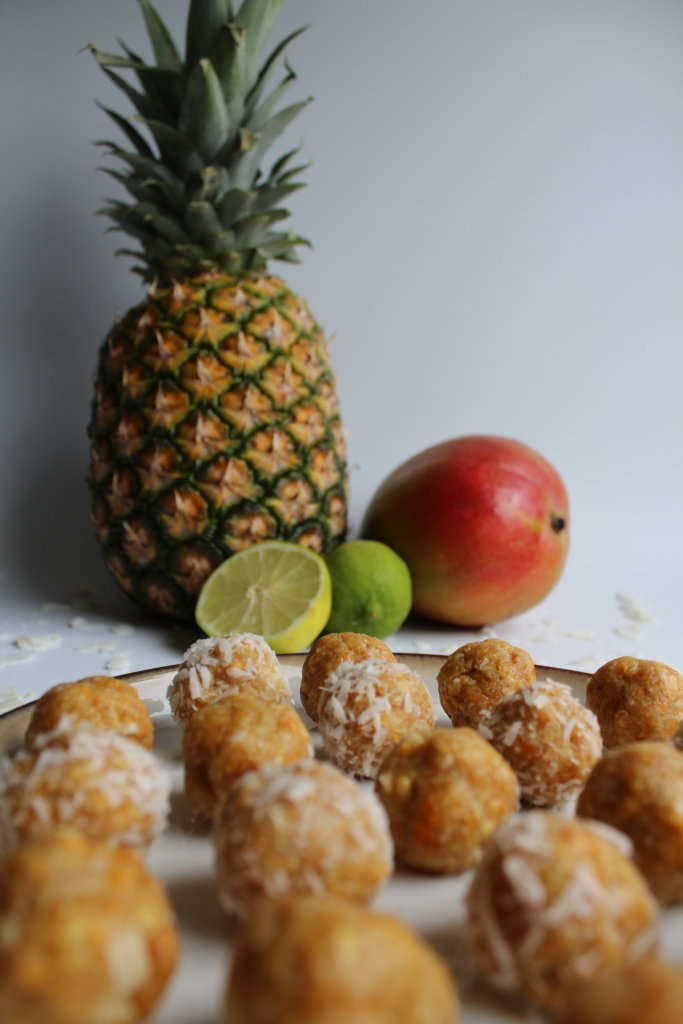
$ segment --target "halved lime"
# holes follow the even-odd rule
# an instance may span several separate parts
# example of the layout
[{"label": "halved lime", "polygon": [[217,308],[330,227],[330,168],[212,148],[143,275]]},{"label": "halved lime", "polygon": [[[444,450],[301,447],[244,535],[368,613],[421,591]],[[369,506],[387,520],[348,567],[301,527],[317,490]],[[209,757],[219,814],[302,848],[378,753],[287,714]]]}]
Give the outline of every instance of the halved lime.
[{"label": "halved lime", "polygon": [[195,618],[201,629],[209,636],[218,636],[233,632],[252,632],[263,636],[276,653],[293,653],[304,649],[315,639],[325,626],[331,610],[331,584],[328,569],[323,559],[310,549],[286,541],[264,541],[231,556],[213,571],[202,587],[195,610]]}]

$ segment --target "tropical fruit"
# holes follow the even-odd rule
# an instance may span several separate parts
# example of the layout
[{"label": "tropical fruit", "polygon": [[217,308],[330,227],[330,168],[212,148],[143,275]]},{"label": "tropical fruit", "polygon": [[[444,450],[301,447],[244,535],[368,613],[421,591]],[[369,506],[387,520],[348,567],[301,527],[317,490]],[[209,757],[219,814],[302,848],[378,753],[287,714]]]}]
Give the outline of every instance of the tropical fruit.
[{"label": "tropical fruit", "polygon": [[407,617],[411,607],[412,595],[411,577],[407,565],[399,555],[386,545],[376,541],[358,539],[348,541],[335,548],[326,559],[332,582],[332,608],[326,627],[327,632],[341,633],[352,632],[383,639],[399,628]]},{"label": "tropical fruit", "polygon": [[201,628],[210,636],[248,632],[262,635],[277,654],[302,651],[318,636],[328,620],[331,608],[331,584],[329,572],[323,559],[311,550],[288,542],[266,541],[236,554],[219,566],[205,582],[196,605],[196,619]]},{"label": "tropical fruit", "polygon": [[265,45],[284,0],[244,0],[235,10],[229,0],[190,0],[183,57],[149,0],[139,0],[153,55],[150,62],[122,43],[120,55],[91,50],[104,72],[123,91],[136,114],[134,118],[106,109],[125,141],[101,143],[117,166],[106,168],[129,195],[109,200],[101,211],[138,244],[120,251],[132,258],[147,287],[146,298],[116,321],[101,349],[89,432],[91,513],[108,568],[123,591],[143,606],[176,617],[192,617],[199,590],[213,570],[233,554],[270,538],[293,542],[324,554],[345,538],[347,507],[347,472],[339,406],[324,333],[304,301],[268,270],[271,259],[294,262],[305,239],[281,226],[290,213],[281,204],[303,184],[294,148],[265,163],[269,147],[306,103],[282,106],[282,96],[295,77],[285,56],[298,30],[265,52]]},{"label": "tropical fruit", "polygon": [[430,619],[465,627],[480,627],[520,614],[543,600],[561,576],[569,545],[569,515],[567,490],[556,469],[537,451],[517,440],[489,435],[471,435],[445,441],[420,452],[397,467],[382,482],[369,503],[361,531],[364,537],[381,541],[392,547],[407,562],[413,581],[413,612]]}]

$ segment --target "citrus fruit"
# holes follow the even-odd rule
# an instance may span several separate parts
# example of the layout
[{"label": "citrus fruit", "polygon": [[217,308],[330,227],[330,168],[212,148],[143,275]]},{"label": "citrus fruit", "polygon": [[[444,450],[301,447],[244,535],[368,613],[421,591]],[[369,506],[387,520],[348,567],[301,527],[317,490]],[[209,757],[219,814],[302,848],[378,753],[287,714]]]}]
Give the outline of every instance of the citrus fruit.
[{"label": "citrus fruit", "polygon": [[326,559],[332,582],[332,610],[326,626],[326,632],[357,632],[380,638],[387,636],[400,627],[408,615],[412,600],[412,581],[407,565],[399,555],[384,543],[371,540],[352,540],[341,544],[328,554]]},{"label": "citrus fruit", "polygon": [[265,541],[252,546],[232,556],[216,568],[204,583],[196,605],[195,618],[201,629],[209,636],[218,636],[233,632],[250,632],[262,635],[277,654],[292,653],[306,648],[324,628],[331,609],[331,585],[329,573],[323,558],[311,550],[291,542]]}]

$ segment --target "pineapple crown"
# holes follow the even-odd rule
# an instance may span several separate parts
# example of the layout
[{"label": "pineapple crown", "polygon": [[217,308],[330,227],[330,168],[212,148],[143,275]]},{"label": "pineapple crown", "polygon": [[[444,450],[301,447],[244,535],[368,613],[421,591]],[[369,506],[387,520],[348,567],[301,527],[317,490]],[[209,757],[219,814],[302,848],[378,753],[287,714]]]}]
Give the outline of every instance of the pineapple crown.
[{"label": "pineapple crown", "polygon": [[[119,161],[119,169],[101,168],[123,186],[132,200],[111,199],[97,212],[112,219],[111,231],[123,231],[137,240],[140,249],[119,248],[118,252],[139,261],[133,268],[146,279],[178,277],[214,269],[227,273],[264,271],[270,258],[298,263],[297,248],[309,241],[278,226],[290,213],[280,203],[304,184],[296,179],[306,165],[290,166],[299,149],[284,153],[265,174],[261,166],[267,150],[309,100],[281,107],[281,98],[296,76],[284,57],[288,46],[304,29],[289,34],[262,60],[264,45],[285,0],[244,0],[235,12],[230,0],[190,0],[183,61],[167,28],[149,0],[138,0],[156,63],[146,62],[120,41],[122,55],[104,53],[91,44],[89,48],[103,71],[125,94],[137,112],[132,118],[100,105],[122,131],[131,146],[125,148],[105,139],[96,143]],[[132,86],[121,70],[133,71],[139,87]],[[271,89],[272,77],[284,68],[284,74]]]}]

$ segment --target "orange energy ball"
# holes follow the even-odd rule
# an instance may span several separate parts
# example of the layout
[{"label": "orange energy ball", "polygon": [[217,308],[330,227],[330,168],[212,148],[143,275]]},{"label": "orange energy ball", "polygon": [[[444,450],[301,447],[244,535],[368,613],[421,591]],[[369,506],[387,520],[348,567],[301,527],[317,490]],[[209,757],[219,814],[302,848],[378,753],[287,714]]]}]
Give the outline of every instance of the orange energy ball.
[{"label": "orange energy ball", "polygon": [[679,672],[660,662],[623,656],[615,659],[600,667],[589,680],[586,693],[586,704],[595,714],[600,724],[605,746],[612,747],[632,742],[649,740],[664,741],[673,739],[683,719],[683,678]]},{"label": "orange energy ball", "polygon": [[396,661],[395,655],[384,641],[378,638],[352,632],[322,634],[312,645],[303,662],[300,689],[300,697],[303,708],[313,721],[318,721],[318,706],[321,692],[330,674],[346,661],[356,663],[372,658],[392,662]]},{"label": "orange energy ball", "polygon": [[268,701],[249,693],[239,693],[224,697],[200,709],[193,715],[183,736],[183,755],[185,778],[185,791],[188,799],[208,817],[213,818],[219,801],[233,782],[246,772],[268,763],[282,765],[314,756],[313,746],[308,730],[292,705]]},{"label": "orange energy ball", "polygon": [[369,778],[374,778],[385,755],[396,743],[410,732],[432,728],[435,723],[434,702],[423,680],[407,666],[373,658],[357,663],[343,662],[328,678],[320,697],[318,726],[324,749],[333,762],[347,772]]},{"label": "orange energy ball", "polygon": [[55,732],[84,726],[113,731],[151,750],[153,743],[153,725],[144,703],[133,686],[117,678],[108,676],[91,676],[76,681],[59,684],[46,691],[35,704],[25,736],[26,749],[33,751],[46,743]]},{"label": "orange energy ball", "polygon": [[635,862],[662,904],[683,902],[683,754],[667,742],[643,742],[618,747],[608,751],[591,772],[577,803],[577,814],[604,822],[625,833],[633,844]]},{"label": "orange energy ball", "polygon": [[567,1006],[557,1020],[557,1024],[643,1024],[646,1020],[656,1024],[680,1024],[683,1004],[683,973],[672,965],[663,963],[652,957],[647,957],[638,962],[604,972],[590,982],[569,993]]},{"label": "orange energy ball", "polygon": [[170,779],[154,755],[136,743],[112,732],[88,729],[61,732],[51,743],[35,752],[20,751],[8,764],[0,780],[0,849],[9,847],[45,833],[57,825],[68,825],[93,838],[118,844],[145,847],[151,844],[165,827],[169,805]]},{"label": "orange energy ball", "polygon": [[135,851],[116,847],[60,827],[11,851],[0,863],[0,1020],[9,1024],[136,1024],[150,1016],[175,968],[179,951],[179,941],[172,907],[161,885],[147,870]]},{"label": "orange energy ball", "polygon": [[494,708],[504,697],[535,681],[535,667],[532,659],[525,651],[499,639],[490,638],[468,643],[459,648],[448,657],[438,673],[437,680],[440,701],[453,726],[470,726],[476,729],[482,715]]},{"label": "orange energy ball", "polygon": [[538,681],[504,698],[480,723],[479,731],[507,761],[515,772],[520,783],[522,799],[527,804],[548,808],[564,804],[578,792],[604,749],[598,723],[594,715],[574,697],[569,687],[550,681]]},{"label": "orange energy ball", "polygon": [[519,802],[519,787],[515,774],[502,757],[469,726],[456,729],[435,729],[428,733],[411,733],[390,750],[382,763],[375,784],[375,791],[387,811],[397,857],[408,865],[419,870],[441,873],[463,872],[477,864],[491,835],[517,807]]},{"label": "orange energy ball", "polygon": [[383,1024],[457,1024],[461,1020],[458,995],[448,969],[431,947],[397,918],[349,902],[327,897],[302,897],[258,905],[249,917],[238,938],[231,968],[222,1024],[262,1024],[265,1020],[282,1024]]},{"label": "orange energy ball", "polygon": [[552,1011],[559,1010],[576,986],[591,979],[612,965],[636,961],[655,946],[657,907],[642,876],[620,847],[619,832],[594,829],[587,823],[558,813],[538,810],[518,814],[496,832],[476,869],[467,898],[469,933],[475,958],[483,975],[496,989],[520,995]]},{"label": "orange energy ball", "polygon": [[226,910],[244,914],[260,901],[288,895],[329,894],[360,902],[370,901],[391,874],[393,849],[385,813],[378,799],[330,764],[310,759],[287,766],[266,765],[241,777],[232,785],[219,805],[213,833],[220,900]]},{"label": "orange energy ball", "polygon": [[249,692],[275,702],[292,702],[291,688],[275,654],[262,636],[250,633],[234,633],[222,637],[199,639],[186,652],[183,660],[168,689],[167,694],[174,720],[185,729],[195,711],[226,695],[242,692]]}]

